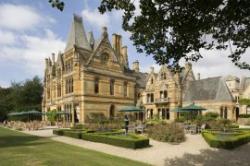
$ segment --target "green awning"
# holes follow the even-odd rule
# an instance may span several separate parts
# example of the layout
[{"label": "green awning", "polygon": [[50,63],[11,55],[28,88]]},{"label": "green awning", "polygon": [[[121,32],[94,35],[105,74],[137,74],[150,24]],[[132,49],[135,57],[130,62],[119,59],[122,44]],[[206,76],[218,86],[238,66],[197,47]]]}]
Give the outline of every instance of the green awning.
[{"label": "green awning", "polygon": [[9,113],[8,116],[16,116],[29,115],[41,115],[42,113],[38,111],[34,110],[29,111],[17,112],[15,112]]},{"label": "green awning", "polygon": [[123,107],[120,111],[121,112],[143,112],[144,110],[135,106],[125,106],[127,107]]},{"label": "green awning", "polygon": [[179,107],[177,107],[174,109],[170,111],[175,112],[187,112],[185,110],[181,110],[183,109]]},{"label": "green awning", "polygon": [[196,105],[193,103],[185,107],[181,108],[182,110],[187,111],[203,111],[207,109],[200,106]]}]

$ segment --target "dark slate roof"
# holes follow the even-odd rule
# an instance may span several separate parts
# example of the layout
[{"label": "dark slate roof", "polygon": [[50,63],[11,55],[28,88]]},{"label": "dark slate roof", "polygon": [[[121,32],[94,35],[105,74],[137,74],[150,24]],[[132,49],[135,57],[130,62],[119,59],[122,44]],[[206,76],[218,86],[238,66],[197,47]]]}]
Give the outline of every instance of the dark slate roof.
[{"label": "dark slate roof", "polygon": [[213,78],[209,78],[198,80],[190,81],[186,90],[184,97],[184,101],[189,102],[191,102],[197,100],[206,100],[225,101],[233,101],[233,98],[223,78],[221,77],[211,77]]},{"label": "dark slate roof", "polygon": [[243,90],[244,91],[250,84],[250,77],[243,77],[241,81],[240,87],[242,91]]},{"label": "dark slate roof", "polygon": [[68,37],[66,46],[65,51],[66,51],[74,47],[75,44],[76,46],[90,50],[91,50],[90,45],[88,42],[85,31],[83,25],[82,17],[75,15],[74,16],[71,27]]},{"label": "dark slate roof", "polygon": [[131,76],[136,77],[136,83],[139,87],[140,88],[145,88],[146,86],[147,81],[148,73],[138,72],[132,71],[134,70],[126,69],[126,73]]}]

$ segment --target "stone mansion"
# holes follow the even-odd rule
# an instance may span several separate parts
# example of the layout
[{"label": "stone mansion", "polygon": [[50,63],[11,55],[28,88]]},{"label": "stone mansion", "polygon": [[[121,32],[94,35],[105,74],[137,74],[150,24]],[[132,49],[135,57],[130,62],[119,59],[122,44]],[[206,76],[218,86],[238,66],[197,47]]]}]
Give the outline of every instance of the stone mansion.
[{"label": "stone mansion", "polygon": [[157,73],[152,67],[149,73],[140,72],[139,61],[134,61],[131,68],[129,68],[127,47],[122,44],[122,36],[115,34],[112,35],[112,42],[109,41],[107,28],[103,27],[101,36],[97,39],[95,39],[92,32],[86,34],[81,17],[74,15],[71,27],[64,52],[60,52],[56,55],[52,53],[52,58],[47,58],[44,76],[44,91],[42,105],[43,113],[54,109],[64,111],[75,115],[74,120],[84,123],[89,113],[101,113],[108,117],[114,117],[122,107],[132,105],[143,108],[146,111],[138,116],[142,119],[157,116],[162,119],[173,120],[177,117],[176,113],[171,111],[181,104],[185,106],[194,102],[199,105],[204,107],[209,111],[218,112],[222,118],[237,119],[239,113],[250,112],[250,108],[246,107],[240,107],[238,104],[239,97],[243,96],[246,98],[250,98],[250,78],[245,78],[241,80],[236,77],[231,76],[227,77],[215,77],[203,79],[195,78],[191,64],[187,63],[184,70],[180,73],[172,73],[166,66],[162,66]]}]

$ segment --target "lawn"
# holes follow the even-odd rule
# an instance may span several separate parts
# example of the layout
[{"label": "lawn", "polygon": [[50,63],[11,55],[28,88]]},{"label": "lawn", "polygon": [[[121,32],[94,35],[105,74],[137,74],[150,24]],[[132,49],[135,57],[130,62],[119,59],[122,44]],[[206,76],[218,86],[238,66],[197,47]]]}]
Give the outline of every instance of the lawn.
[{"label": "lawn", "polygon": [[0,127],[0,166],[12,166],[33,165],[37,166],[44,165],[52,165],[69,166],[67,165],[75,166],[79,165],[92,166],[101,166],[110,165],[117,166],[115,165],[124,166],[143,166],[148,164],[142,163],[110,155],[78,147],[57,142],[52,140],[48,138],[44,138],[25,134],[15,131],[3,128]]}]

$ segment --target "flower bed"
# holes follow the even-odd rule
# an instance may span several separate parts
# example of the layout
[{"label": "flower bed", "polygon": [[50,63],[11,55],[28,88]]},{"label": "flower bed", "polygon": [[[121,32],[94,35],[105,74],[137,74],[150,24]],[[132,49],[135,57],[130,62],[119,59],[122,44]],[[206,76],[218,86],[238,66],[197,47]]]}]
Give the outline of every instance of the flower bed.
[{"label": "flower bed", "polygon": [[236,129],[238,130],[234,130],[226,132],[221,131],[207,130],[203,131],[202,134],[203,137],[206,141],[211,147],[221,148],[228,149],[232,149],[249,142],[250,140],[250,129],[246,130]]},{"label": "flower bed", "polygon": [[149,145],[149,139],[144,137],[133,134],[128,134],[130,135],[125,136],[123,131],[117,130],[107,132],[101,131],[103,132],[88,130],[80,130],[64,129],[61,129],[57,130],[53,130],[53,134],[59,135],[62,136],[66,136],[79,139],[88,140],[88,141],[104,143],[112,145],[118,146],[135,149],[140,148],[148,147]]}]

